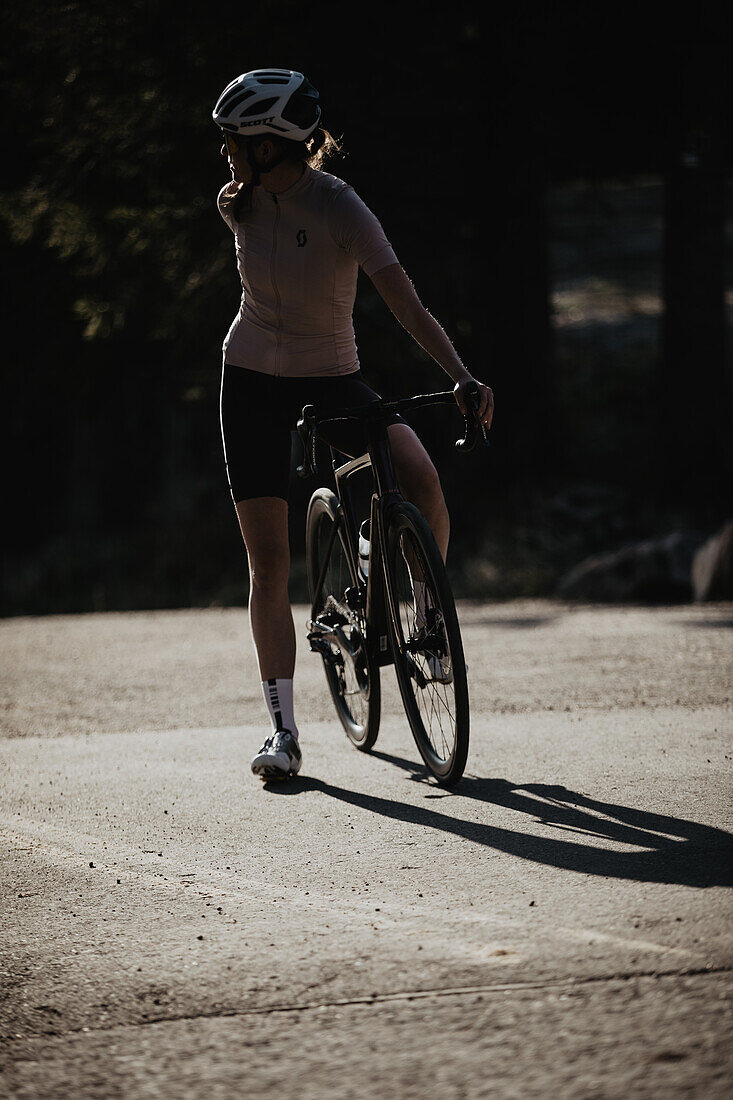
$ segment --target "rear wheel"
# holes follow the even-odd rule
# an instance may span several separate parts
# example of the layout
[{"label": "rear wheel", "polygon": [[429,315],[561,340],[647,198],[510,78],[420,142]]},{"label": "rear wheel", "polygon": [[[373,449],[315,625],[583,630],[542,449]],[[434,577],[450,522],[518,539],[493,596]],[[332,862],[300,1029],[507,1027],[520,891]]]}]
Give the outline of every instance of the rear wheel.
[{"label": "rear wheel", "polygon": [[431,772],[441,785],[452,786],[462,777],[467,757],[469,738],[469,707],[465,660],[456,609],[441,556],[429,526],[417,508],[403,501],[390,510],[388,521],[389,569],[396,621],[392,622],[392,641],[397,677],[406,713],[420,754]]},{"label": "rear wheel", "polygon": [[309,635],[312,649],[321,654],[327,682],[340,721],[353,744],[364,752],[370,750],[377,738],[380,716],[380,694],[379,669],[370,656],[366,642],[365,615],[361,603],[358,582],[351,570],[338,499],[330,490],[320,489],[311,497],[306,524],[306,548],[309,586],[312,608]]}]

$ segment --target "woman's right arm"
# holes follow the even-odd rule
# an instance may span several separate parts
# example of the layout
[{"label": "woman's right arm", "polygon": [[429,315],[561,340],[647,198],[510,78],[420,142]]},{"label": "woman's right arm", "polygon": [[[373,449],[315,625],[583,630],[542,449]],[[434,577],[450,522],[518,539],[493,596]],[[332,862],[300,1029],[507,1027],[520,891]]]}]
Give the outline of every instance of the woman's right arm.
[{"label": "woman's right arm", "polygon": [[237,194],[241,185],[232,180],[222,187],[217,198],[217,207],[222,217],[232,231],[236,228],[232,212],[232,207]]}]

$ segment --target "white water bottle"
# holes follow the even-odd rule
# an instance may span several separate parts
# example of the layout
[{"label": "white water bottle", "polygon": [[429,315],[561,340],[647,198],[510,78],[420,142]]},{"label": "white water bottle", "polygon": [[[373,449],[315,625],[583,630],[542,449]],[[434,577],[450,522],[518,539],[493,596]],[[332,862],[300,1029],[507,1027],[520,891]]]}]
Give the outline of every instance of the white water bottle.
[{"label": "white water bottle", "polygon": [[366,580],[369,574],[370,532],[370,520],[368,519],[363,521],[360,527],[359,534],[358,556],[359,562],[359,571]]}]

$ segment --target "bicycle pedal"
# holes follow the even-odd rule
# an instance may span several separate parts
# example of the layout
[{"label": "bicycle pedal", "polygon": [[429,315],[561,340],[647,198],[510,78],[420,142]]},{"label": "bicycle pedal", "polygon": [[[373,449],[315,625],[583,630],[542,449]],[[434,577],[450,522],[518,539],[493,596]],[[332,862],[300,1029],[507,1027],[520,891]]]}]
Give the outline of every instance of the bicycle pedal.
[{"label": "bicycle pedal", "polygon": [[310,644],[310,650],[321,655],[330,655],[331,653],[330,644],[317,634],[308,634],[307,638]]}]

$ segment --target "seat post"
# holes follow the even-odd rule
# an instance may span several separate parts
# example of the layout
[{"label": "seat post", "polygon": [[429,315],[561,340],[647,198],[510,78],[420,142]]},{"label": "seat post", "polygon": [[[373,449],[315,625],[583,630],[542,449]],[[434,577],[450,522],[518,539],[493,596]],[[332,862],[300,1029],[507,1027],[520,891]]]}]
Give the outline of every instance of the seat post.
[{"label": "seat post", "polygon": [[368,416],[366,420],[367,440],[377,491],[379,496],[399,494],[399,491],[388,440],[387,426],[383,414],[379,413]]}]

